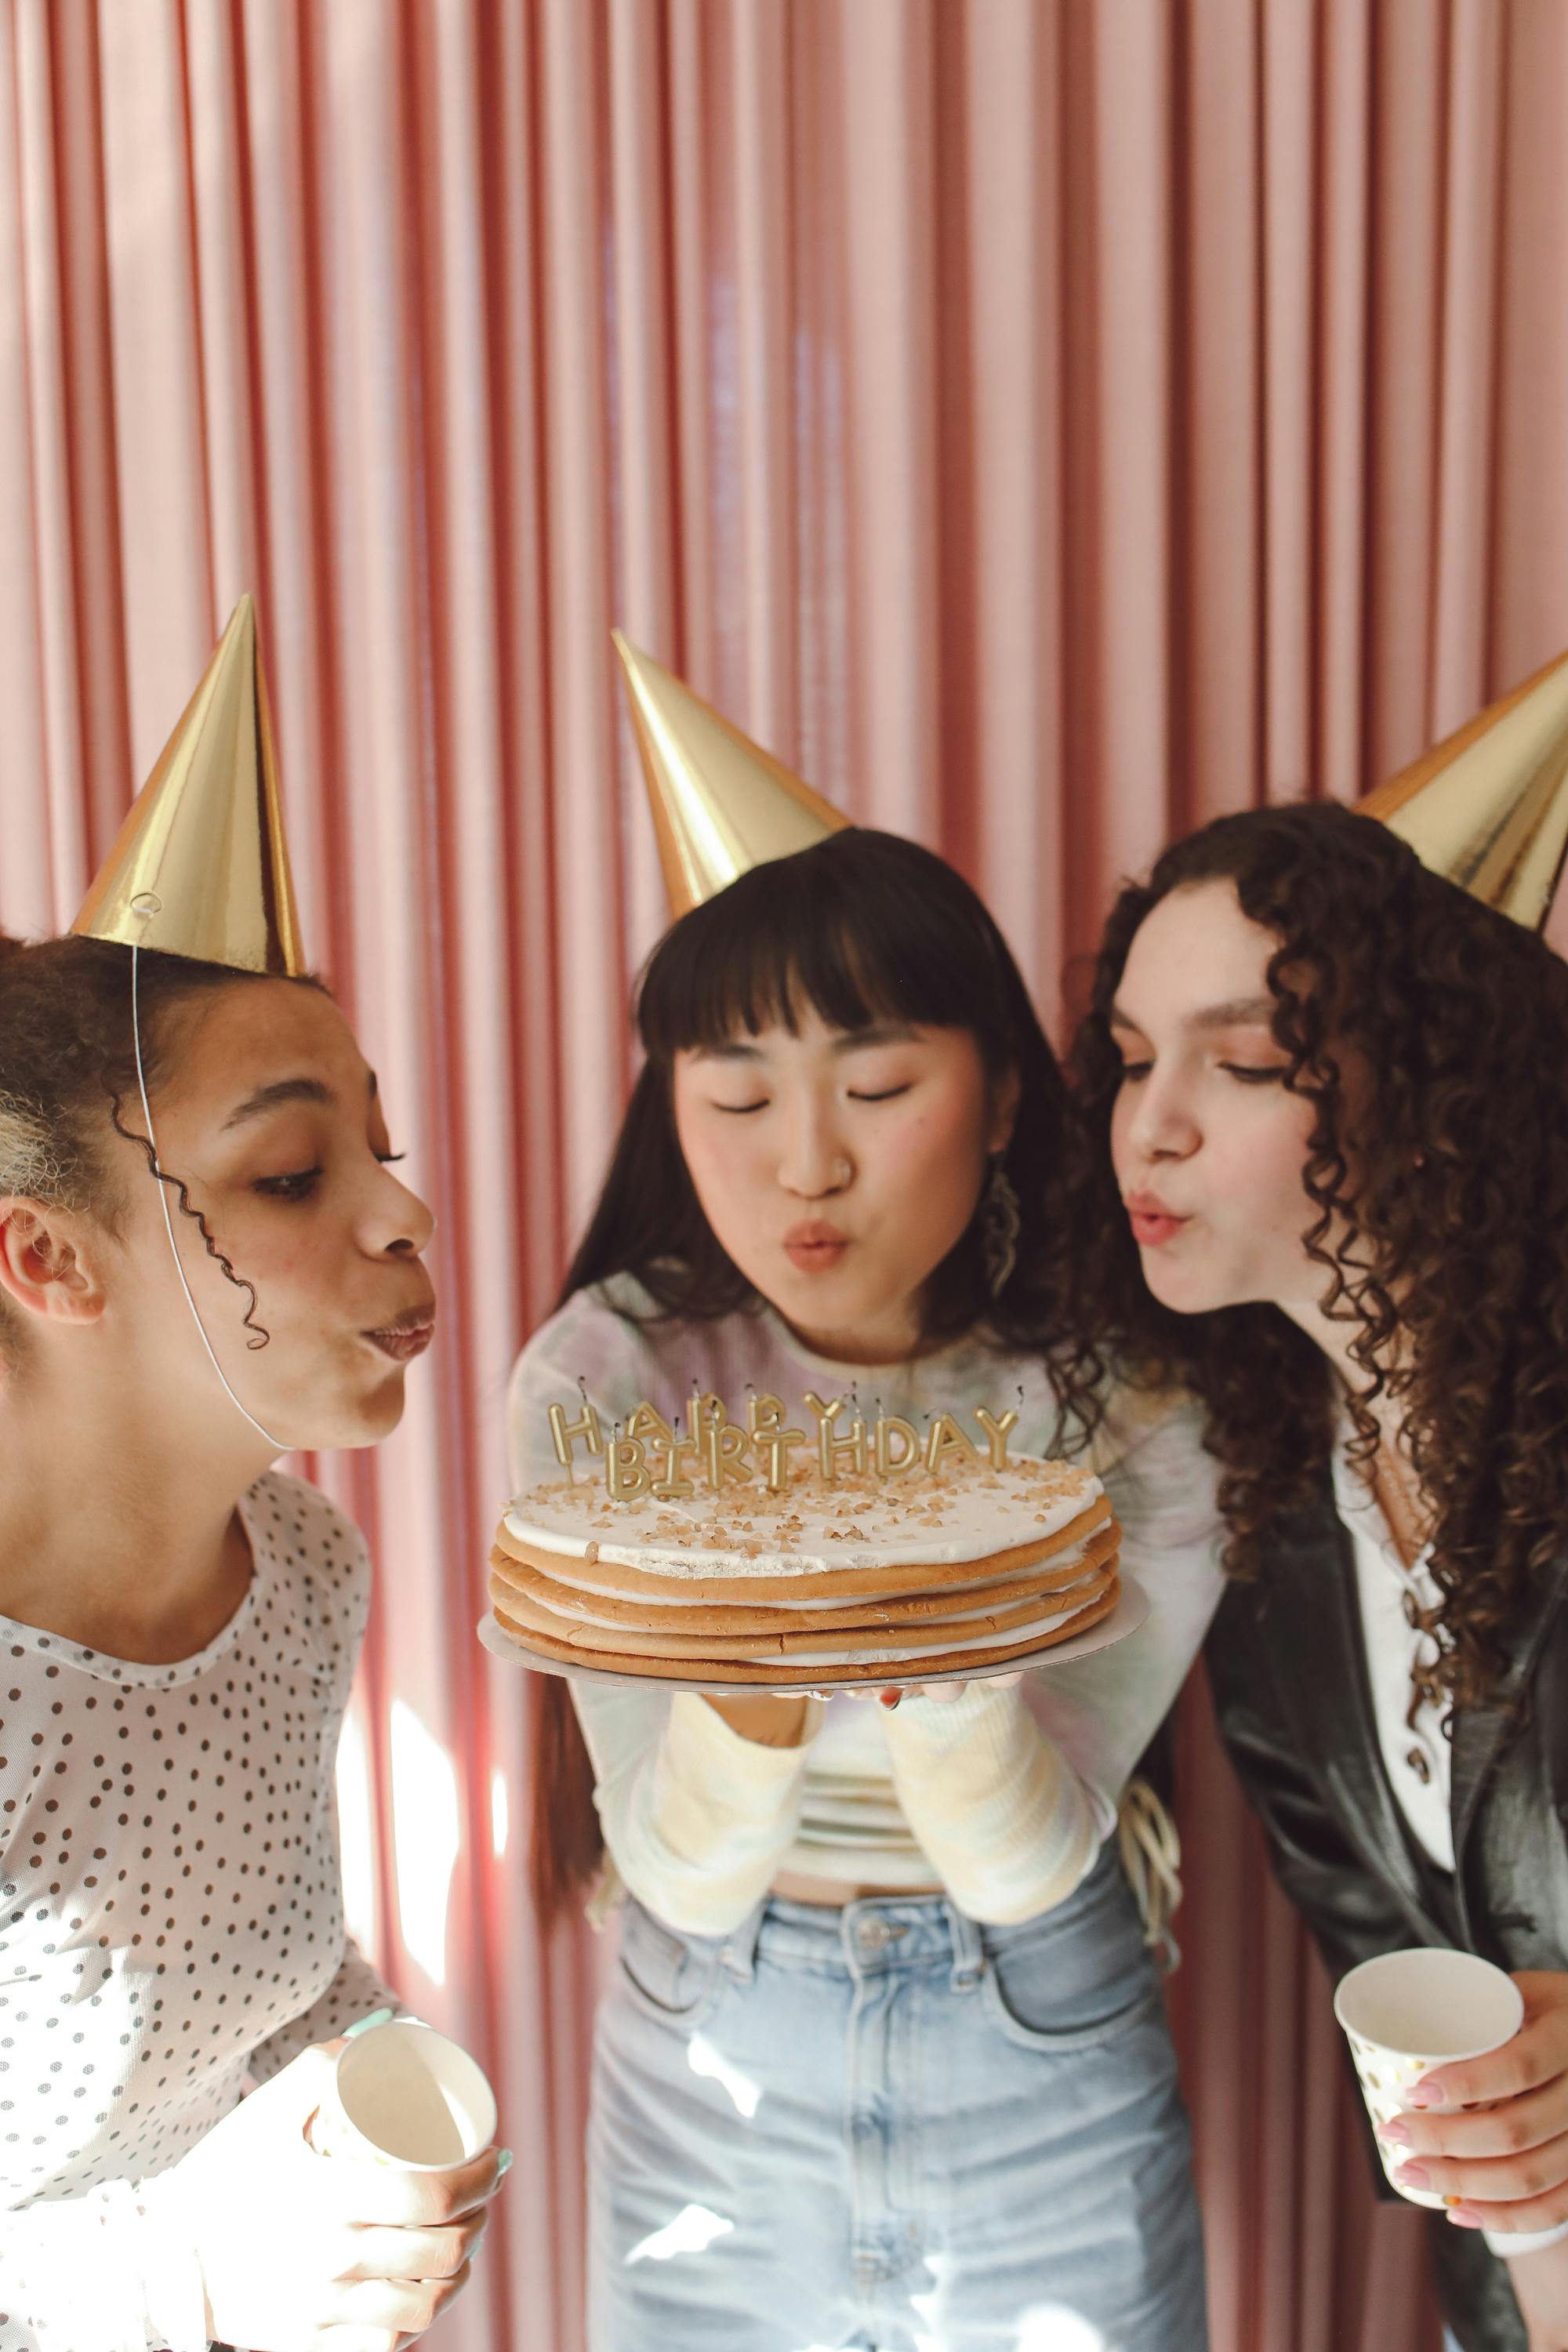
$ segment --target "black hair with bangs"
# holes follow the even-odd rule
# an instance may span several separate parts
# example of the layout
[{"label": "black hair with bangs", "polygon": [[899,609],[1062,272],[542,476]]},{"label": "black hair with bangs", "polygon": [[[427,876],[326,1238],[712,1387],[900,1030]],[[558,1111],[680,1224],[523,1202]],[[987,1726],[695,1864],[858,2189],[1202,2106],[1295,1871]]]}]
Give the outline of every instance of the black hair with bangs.
[{"label": "black hair with bangs", "polygon": [[1075,1327],[1076,1262],[1059,1195],[1068,1106],[1065,1083],[1011,952],[982,900],[951,865],[912,841],[855,827],[786,858],[761,865],[676,923],[651,955],[637,987],[637,1021],[646,1055],[597,1206],[567,1276],[562,1297],[620,1272],[635,1275],[667,1317],[709,1320],[762,1303],[717,1240],[700,1206],[677,1137],[670,1084],[677,1054],[714,1046],[779,1023],[795,1032],[808,1005],[830,1027],[851,1031],[890,1021],[969,1031],[993,1079],[1017,1073],[1020,1106],[1003,1164],[1020,1199],[1016,1266],[998,1297],[990,1295],[979,1213],[930,1279],[923,1302],[923,1344],[936,1346],[982,1326],[1002,1349],[1050,1354],[1059,1404],[1089,1417],[1101,1370],[1097,1352]]}]

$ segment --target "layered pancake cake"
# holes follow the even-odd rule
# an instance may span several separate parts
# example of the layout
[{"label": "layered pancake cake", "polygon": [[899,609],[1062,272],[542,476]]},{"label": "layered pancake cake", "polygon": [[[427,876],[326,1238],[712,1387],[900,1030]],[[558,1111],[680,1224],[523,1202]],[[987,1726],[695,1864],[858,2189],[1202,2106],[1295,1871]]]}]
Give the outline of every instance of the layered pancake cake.
[{"label": "layered pancake cake", "polygon": [[[868,1440],[843,1467],[826,1443],[816,1459],[753,1461],[752,1476],[724,1478],[727,1462],[713,1440],[705,1448],[721,1475],[657,1478],[626,1491],[591,1481],[568,1463],[562,1475],[519,1496],[501,1520],[489,1562],[491,1606],[500,1627],[551,1661],[671,1681],[782,1687],[898,1680],[995,1666],[1086,1633],[1116,1608],[1119,1530],[1100,1481],[1091,1472],[962,1439],[879,1475]],[[747,1468],[731,1428],[728,1467]]]}]

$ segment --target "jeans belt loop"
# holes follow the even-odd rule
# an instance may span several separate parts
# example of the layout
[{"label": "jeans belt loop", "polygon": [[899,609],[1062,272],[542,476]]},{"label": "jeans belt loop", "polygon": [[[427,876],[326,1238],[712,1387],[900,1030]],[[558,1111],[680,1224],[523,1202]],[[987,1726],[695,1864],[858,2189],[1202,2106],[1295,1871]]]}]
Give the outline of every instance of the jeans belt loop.
[{"label": "jeans belt loop", "polygon": [[977,1987],[984,1968],[984,1958],[978,1925],[948,1901],[946,1906],[952,1952],[951,1983],[952,1990],[959,1993],[973,1992]]},{"label": "jeans belt loop", "polygon": [[762,1922],[769,1899],[765,1895],[742,1922],[724,1941],[719,1956],[721,1962],[740,1982],[750,1982],[754,1975],[755,1955]]}]

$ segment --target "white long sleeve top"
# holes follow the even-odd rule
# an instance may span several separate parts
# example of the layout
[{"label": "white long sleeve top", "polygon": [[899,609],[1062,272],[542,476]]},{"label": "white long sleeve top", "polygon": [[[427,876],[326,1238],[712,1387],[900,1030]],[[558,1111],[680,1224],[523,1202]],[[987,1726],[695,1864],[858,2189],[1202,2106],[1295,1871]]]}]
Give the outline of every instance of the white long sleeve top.
[{"label": "white long sleeve top", "polygon": [[[234,2106],[247,2075],[265,2080],[307,2047],[394,1998],[344,1936],[334,1792],[337,1740],[366,1618],[370,1574],[362,1536],[318,1491],[269,1473],[239,1506],[254,1554],[254,1578],[234,1618],[199,1654],[171,1665],[121,1662],[0,1616],[0,2352],[144,2352],[170,2342],[148,2319],[145,2293],[158,2253],[139,2207],[140,2184],[172,2167]],[[181,2352],[206,2343],[198,2295]]]},{"label": "white long sleeve top", "polygon": [[[1066,1442],[1101,1475],[1123,1530],[1122,1563],[1147,1591],[1151,1615],[1137,1633],[1090,1657],[1031,1672],[1011,1689],[977,1682],[955,1703],[908,1697],[895,1712],[842,1696],[814,1705],[804,1746],[776,1749],[741,1738],[700,1696],[574,1682],[573,1694],[595,1767],[605,1844],[622,1881],[648,1908],[687,1932],[726,1934],[744,1918],[782,1870],[890,1889],[941,1883],[967,1915],[994,1925],[1033,1916],[1060,1901],[1084,1875],[1110,1831],[1124,1782],[1173,1702],[1215,1608],[1221,1586],[1215,1465],[1203,1450],[1198,1409],[1184,1398],[1116,1391],[1090,1445]],[[510,1467],[517,1490],[559,1475],[546,1418],[552,1402],[578,1409],[580,1380],[608,1428],[646,1399],[669,1412],[699,1384],[740,1404],[748,1382],[796,1408],[808,1389],[921,1420],[940,1408],[1019,1410],[1018,1451],[1045,1451],[1058,1419],[1045,1364],[970,1339],[899,1368],[839,1366],[805,1349],[769,1307],[701,1324],[658,1320],[640,1285],[620,1278],[575,1296],[528,1344],[514,1372],[510,1399]]]}]

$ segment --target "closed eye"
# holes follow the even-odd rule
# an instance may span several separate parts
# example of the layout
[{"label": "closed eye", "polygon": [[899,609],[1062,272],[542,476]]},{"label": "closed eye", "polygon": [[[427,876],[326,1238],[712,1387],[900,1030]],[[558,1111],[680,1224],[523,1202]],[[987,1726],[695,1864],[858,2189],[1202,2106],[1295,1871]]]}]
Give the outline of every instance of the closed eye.
[{"label": "closed eye", "polygon": [[1223,1062],[1219,1066],[1228,1075],[1244,1085],[1257,1086],[1281,1083],[1289,1074],[1289,1066],[1284,1064],[1266,1066],[1242,1066]]},{"label": "closed eye", "polygon": [[252,1188],[258,1194],[289,1202],[300,1202],[309,1199],[314,1192],[324,1172],[320,1164],[310,1168],[256,1181]]},{"label": "closed eye", "polygon": [[[321,1163],[309,1168],[256,1181],[251,1189],[260,1195],[291,1203],[303,1203],[314,1195],[325,1172]],[[396,1164],[405,1159],[406,1154],[388,1151],[373,1154],[380,1165]]]},{"label": "closed eye", "polygon": [[878,1092],[858,1092],[850,1088],[848,1098],[868,1103],[882,1102],[896,1098],[908,1093],[911,1088],[912,1081]]},{"label": "closed eye", "polygon": [[737,1116],[748,1116],[767,1108],[767,1099],[763,1098],[756,1102],[743,1105],[715,1103],[712,1108],[727,1115]]},{"label": "closed eye", "polygon": [[1152,1066],[1151,1061],[1136,1062],[1126,1061],[1122,1064],[1120,1075],[1122,1082],[1130,1082],[1145,1078]]}]

